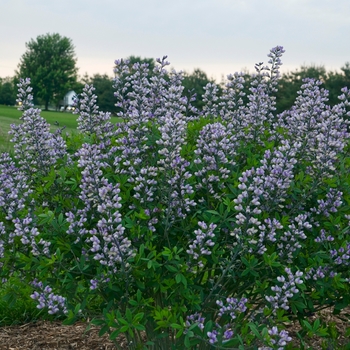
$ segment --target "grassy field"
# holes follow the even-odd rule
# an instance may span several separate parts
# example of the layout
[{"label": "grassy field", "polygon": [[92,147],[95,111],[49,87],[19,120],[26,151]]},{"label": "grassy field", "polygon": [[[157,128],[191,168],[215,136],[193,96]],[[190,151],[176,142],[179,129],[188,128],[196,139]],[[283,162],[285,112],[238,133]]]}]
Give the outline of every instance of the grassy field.
[{"label": "grassy field", "polygon": [[[11,124],[15,124],[20,123],[20,119],[22,112],[17,110],[17,108],[8,106],[0,105],[0,152],[8,150],[12,148],[10,140],[10,136],[8,133]],[[41,116],[45,118],[48,123],[52,126],[51,129],[53,131],[58,127],[54,125],[57,121],[60,126],[64,126],[66,127],[65,131],[69,133],[74,132],[77,126],[77,116],[73,114],[69,113],[58,112],[52,111],[42,111]]]}]

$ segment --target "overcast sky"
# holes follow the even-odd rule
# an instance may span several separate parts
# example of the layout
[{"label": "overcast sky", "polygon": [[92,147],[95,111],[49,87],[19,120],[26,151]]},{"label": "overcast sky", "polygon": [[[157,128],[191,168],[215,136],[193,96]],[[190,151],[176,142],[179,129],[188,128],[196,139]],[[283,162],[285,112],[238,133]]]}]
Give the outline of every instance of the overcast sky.
[{"label": "overcast sky", "polygon": [[350,61],[350,0],[162,0],[62,0],[58,1],[44,0],[0,0],[0,77],[13,76],[21,56],[26,50],[25,43],[38,36],[48,33],[56,33],[71,38],[75,48],[80,75],[100,73],[113,76],[113,60],[133,55],[156,58],[167,54],[173,68],[190,72],[195,68],[203,69],[208,75],[220,81],[222,76],[246,69],[252,72],[256,62],[267,62],[267,54],[272,47],[282,45],[286,51],[283,58],[283,71],[293,70],[303,65],[323,65],[329,70],[339,70],[345,63]]}]

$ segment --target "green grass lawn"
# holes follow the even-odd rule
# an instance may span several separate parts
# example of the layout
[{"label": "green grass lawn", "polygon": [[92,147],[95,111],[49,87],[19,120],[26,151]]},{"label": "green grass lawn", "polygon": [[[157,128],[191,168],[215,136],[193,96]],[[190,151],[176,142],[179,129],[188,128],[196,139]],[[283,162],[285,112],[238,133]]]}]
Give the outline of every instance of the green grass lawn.
[{"label": "green grass lawn", "polygon": [[[10,140],[10,136],[8,133],[11,124],[16,124],[21,122],[19,118],[22,116],[22,112],[17,110],[17,108],[8,106],[0,105],[0,152],[8,150],[12,148]],[[51,111],[42,111],[41,116],[52,126],[51,131],[55,130],[58,127],[54,125],[57,121],[60,127],[64,126],[66,127],[65,132],[70,133],[76,131],[77,125],[77,117],[79,116],[70,113]]]}]

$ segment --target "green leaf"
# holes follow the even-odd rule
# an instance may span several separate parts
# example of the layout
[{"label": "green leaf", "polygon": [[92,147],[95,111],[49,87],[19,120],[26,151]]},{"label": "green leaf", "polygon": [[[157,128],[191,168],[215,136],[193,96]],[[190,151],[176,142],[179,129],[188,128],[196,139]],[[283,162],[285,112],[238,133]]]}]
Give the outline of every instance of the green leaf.
[{"label": "green leaf", "polygon": [[251,323],[248,324],[248,325],[251,330],[258,339],[262,338],[261,337],[261,336],[255,324]]},{"label": "green leaf", "polygon": [[220,216],[219,212],[218,212],[214,210],[207,210],[206,213],[209,213],[215,215]]},{"label": "green leaf", "polygon": [[242,255],[241,259],[244,265],[248,267],[250,266],[250,262],[244,257]]},{"label": "green leaf", "polygon": [[172,328],[177,329],[183,329],[183,326],[180,325],[175,323],[172,323],[171,326]]},{"label": "green leaf", "polygon": [[122,331],[120,329],[116,329],[118,330],[115,330],[111,333],[110,338],[110,340],[113,340],[111,341],[115,340]]},{"label": "green leaf", "polygon": [[94,325],[100,326],[105,324],[106,323],[105,320],[95,319],[90,322]]},{"label": "green leaf", "polygon": [[81,308],[81,304],[79,303],[75,306],[74,313],[74,314],[78,314],[79,313]]},{"label": "green leaf", "polygon": [[179,272],[177,271],[179,270],[175,267],[171,265],[167,265],[166,263],[165,267],[167,270],[173,273]]},{"label": "green leaf", "polygon": [[106,325],[100,329],[99,333],[99,337],[103,336],[103,335],[109,331],[109,329],[108,325]]},{"label": "green leaf", "polygon": [[250,273],[250,269],[245,269],[241,274],[241,276],[245,276],[249,274]]},{"label": "green leaf", "polygon": [[139,254],[142,258],[144,255],[144,251],[145,247],[144,244],[141,244],[139,248]]},{"label": "green leaf", "polygon": [[134,328],[140,331],[144,331],[146,329],[145,326],[141,325],[143,324],[139,324],[135,326],[134,327]]},{"label": "green leaf", "polygon": [[126,318],[129,323],[133,322],[132,321],[132,314],[130,309],[128,307],[126,310]]},{"label": "green leaf", "polygon": [[129,325],[125,325],[120,328],[120,332],[125,332],[129,330],[130,329]]},{"label": "green leaf", "polygon": [[302,322],[305,327],[311,331],[313,331],[313,327],[312,326],[308,321],[304,320]]},{"label": "green leaf", "polygon": [[184,275],[182,273],[181,276],[181,280],[182,284],[186,287],[184,288],[187,288],[187,281]]},{"label": "green leaf", "polygon": [[133,320],[133,322],[140,322],[144,316],[144,313],[142,312],[137,314],[136,314]]},{"label": "green leaf", "polygon": [[182,336],[184,329],[180,329],[177,333],[176,331],[176,339],[180,338]]},{"label": "green leaf", "polygon": [[190,340],[189,338],[189,334],[187,333],[184,340],[184,344],[186,348],[190,348],[191,346]]},{"label": "green leaf", "polygon": [[74,317],[70,317],[62,322],[64,326],[65,325],[72,325],[77,321],[76,317],[72,316]]},{"label": "green leaf", "polygon": [[299,311],[303,311],[307,306],[306,307],[305,303],[298,301],[291,301],[291,304],[298,308]]},{"label": "green leaf", "polygon": [[118,323],[125,325],[129,325],[129,322],[123,318],[121,317],[117,319]]},{"label": "green leaf", "polygon": [[142,297],[142,295],[140,289],[138,289],[136,295],[137,301],[140,302]]}]

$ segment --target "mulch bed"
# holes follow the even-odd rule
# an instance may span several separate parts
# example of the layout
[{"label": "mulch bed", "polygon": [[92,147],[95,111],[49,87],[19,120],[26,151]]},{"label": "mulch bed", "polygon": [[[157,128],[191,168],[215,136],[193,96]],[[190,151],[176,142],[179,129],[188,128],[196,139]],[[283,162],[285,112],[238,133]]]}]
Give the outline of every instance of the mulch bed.
[{"label": "mulch bed", "polygon": [[[0,350],[104,350],[110,350],[115,349],[114,345],[108,338],[107,334],[101,337],[98,336],[99,328],[92,326],[90,330],[86,331],[87,324],[80,322],[70,326],[65,326],[58,322],[41,321],[34,323],[30,323],[18,326],[0,327]],[[339,346],[345,346],[350,343],[349,337],[346,336],[346,330],[350,325],[350,307],[342,311],[342,320],[334,316],[331,309],[324,310],[316,315],[310,317],[309,322],[313,323],[316,318],[320,317],[329,324],[329,322],[334,322],[338,335],[335,345],[330,343],[326,344],[324,338],[316,337],[304,339],[309,349],[317,350],[326,348],[329,349],[339,349]],[[297,324],[287,326],[287,331],[297,340],[296,333],[301,327]],[[128,346],[125,338],[121,336],[117,340],[121,348],[127,350]],[[301,348],[299,341],[293,341],[295,348]]]},{"label": "mulch bed", "polygon": [[[36,323],[30,323],[19,326],[0,327],[0,350],[73,350],[77,349],[82,350],[111,350],[115,348],[112,342],[108,339],[108,335],[98,336],[99,329],[93,327],[85,333],[87,325],[83,323],[78,323],[72,326],[65,326],[58,322],[41,321]],[[121,337],[117,340],[123,349],[128,349],[127,344],[124,338]]]}]

